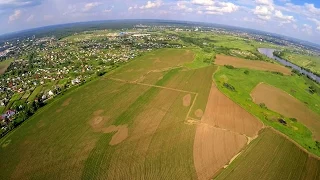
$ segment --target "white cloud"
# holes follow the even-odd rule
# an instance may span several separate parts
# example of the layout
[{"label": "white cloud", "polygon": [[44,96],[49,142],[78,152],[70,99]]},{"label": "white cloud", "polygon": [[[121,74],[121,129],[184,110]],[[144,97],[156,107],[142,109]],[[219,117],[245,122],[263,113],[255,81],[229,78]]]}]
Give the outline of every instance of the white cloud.
[{"label": "white cloud", "polygon": [[285,6],[281,7],[278,8],[280,8],[284,11],[285,11],[297,14],[301,16],[303,15],[304,16],[311,18],[316,18],[320,16],[320,8],[317,8],[313,5],[315,4],[310,4],[306,3],[303,5],[297,5],[290,3],[286,3]]},{"label": "white cloud", "polygon": [[179,1],[175,4],[177,5],[173,7],[171,7],[171,9],[176,10],[182,10],[186,12],[194,12],[192,11],[194,10],[186,5],[190,5],[191,4],[187,1]]},{"label": "white cloud", "polygon": [[9,22],[12,22],[17,20],[21,17],[22,11],[20,10],[15,10],[13,14],[9,16]]},{"label": "white cloud", "polygon": [[304,32],[308,34],[308,35],[312,35],[313,34],[312,30],[312,26],[311,26],[307,24],[303,24],[303,27],[302,32]]},{"label": "white cloud", "polygon": [[162,1],[160,0],[154,0],[156,1],[151,2],[153,1],[148,1],[146,5],[140,6],[140,9],[148,9],[160,7],[162,5]]},{"label": "white cloud", "polygon": [[294,16],[286,15],[285,16],[279,8],[274,4],[273,0],[257,0],[255,1],[257,5],[253,11],[253,15],[254,14],[260,19],[266,21],[272,20],[279,21],[280,25],[294,22],[295,20]]},{"label": "white cloud", "polygon": [[309,20],[315,23],[317,27],[316,28],[319,32],[320,30],[320,20],[313,18],[308,18]]},{"label": "white cloud", "polygon": [[315,7],[314,4],[311,4],[305,3],[305,8],[311,13],[316,14],[314,15],[319,15],[320,17],[320,9]]},{"label": "white cloud", "polygon": [[275,17],[281,21],[283,23],[290,23],[295,21],[294,17],[293,16],[289,16],[283,15],[281,11],[277,10],[276,9],[274,16],[275,14]]},{"label": "white cloud", "polygon": [[260,5],[273,6],[274,2],[273,4],[273,0],[256,0],[255,2]]},{"label": "white cloud", "polygon": [[29,16],[26,20],[28,22],[30,22],[34,19],[34,15],[33,14]]},{"label": "white cloud", "polygon": [[131,6],[127,9],[130,11],[134,9],[137,9],[139,7],[136,5],[132,6]]},{"label": "white cloud", "polygon": [[232,3],[228,2],[216,2],[214,5],[210,6],[209,6],[205,9],[207,10],[206,14],[218,14],[231,13],[237,11],[239,7],[236,5]]},{"label": "white cloud", "polygon": [[114,7],[115,6],[113,6],[112,5],[110,9],[106,9],[102,12],[107,13],[113,12],[112,11]]},{"label": "white cloud", "polygon": [[83,11],[86,12],[87,12],[102,4],[103,3],[97,2],[92,2],[90,3],[86,3],[84,6]]},{"label": "white cloud", "polygon": [[271,15],[274,9],[273,7],[263,6],[256,6],[254,10],[254,14],[264,16]]},{"label": "white cloud", "polygon": [[191,3],[196,5],[207,6],[214,5],[215,2],[212,0],[192,0]]}]

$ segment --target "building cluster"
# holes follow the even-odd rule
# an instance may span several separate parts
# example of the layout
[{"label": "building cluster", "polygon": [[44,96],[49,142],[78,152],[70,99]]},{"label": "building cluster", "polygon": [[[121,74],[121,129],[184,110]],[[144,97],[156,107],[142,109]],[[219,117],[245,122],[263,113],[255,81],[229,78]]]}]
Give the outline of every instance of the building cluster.
[{"label": "building cluster", "polygon": [[[71,87],[85,82],[97,76],[97,72],[106,72],[140,55],[144,52],[166,47],[173,48],[181,48],[176,44],[165,43],[178,38],[171,35],[172,36],[137,32],[119,32],[114,34],[105,36],[96,36],[95,38],[79,38],[58,40],[52,37],[36,39],[36,38],[22,40],[10,48],[16,51],[13,61],[8,68],[5,73],[0,76],[0,110],[5,113],[9,110],[16,109],[17,102],[31,103],[38,100],[45,101],[53,97]],[[75,37],[80,36],[84,37],[83,34],[76,34]],[[9,117],[6,121],[13,118]]]}]

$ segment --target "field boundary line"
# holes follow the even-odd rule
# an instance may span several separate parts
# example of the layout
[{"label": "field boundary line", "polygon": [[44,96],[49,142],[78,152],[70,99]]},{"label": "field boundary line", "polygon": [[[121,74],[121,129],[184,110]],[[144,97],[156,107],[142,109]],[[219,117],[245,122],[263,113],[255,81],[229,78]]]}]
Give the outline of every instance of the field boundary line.
[{"label": "field boundary line", "polygon": [[196,92],[195,97],[192,104],[189,109],[188,113],[187,113],[185,121],[187,122],[188,119],[196,120],[194,118],[190,118],[190,116],[191,110],[192,110],[198,96],[198,92],[197,94]]},{"label": "field boundary line", "polygon": [[197,93],[189,91],[187,91],[179,89],[171,88],[163,86],[153,85],[152,84],[140,83],[132,81],[129,81],[121,79],[113,78],[108,78],[108,79],[116,81],[130,84],[134,84],[146,86],[160,88],[170,90],[179,92],[188,93],[196,95]]},{"label": "field boundary line", "polygon": [[320,157],[310,152],[305,148],[295,141],[285,134],[270,126],[268,126],[266,127],[271,129],[276,133],[282,136],[286,139],[293,143],[294,144],[299,148],[310,156],[317,159],[318,160],[320,160]]}]

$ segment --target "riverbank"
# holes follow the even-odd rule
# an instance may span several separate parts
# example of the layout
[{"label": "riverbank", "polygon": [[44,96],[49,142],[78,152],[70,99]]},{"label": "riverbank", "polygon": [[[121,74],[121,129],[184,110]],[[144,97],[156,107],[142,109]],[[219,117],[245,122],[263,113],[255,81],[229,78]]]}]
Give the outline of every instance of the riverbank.
[{"label": "riverbank", "polygon": [[305,75],[309,78],[320,84],[320,76],[317,75],[313,73],[308,71],[302,67],[299,66],[287,60],[281,58],[274,55],[274,51],[276,51],[276,49],[264,48],[258,48],[258,51],[262,54],[272,59],[276,60],[282,64],[300,72],[300,73]]}]

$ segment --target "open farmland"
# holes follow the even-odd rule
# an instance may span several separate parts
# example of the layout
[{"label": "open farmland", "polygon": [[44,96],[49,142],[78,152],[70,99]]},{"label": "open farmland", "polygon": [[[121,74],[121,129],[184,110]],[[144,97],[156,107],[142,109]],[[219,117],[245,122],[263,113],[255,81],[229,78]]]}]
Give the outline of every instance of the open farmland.
[{"label": "open farmland", "polygon": [[246,136],[253,137],[257,136],[258,132],[263,126],[263,125],[257,118],[253,116],[231,100],[219,91],[213,83],[211,90],[206,109],[205,113],[201,121],[203,123],[209,124],[209,125],[222,128],[227,129],[240,134],[245,134]]},{"label": "open farmland", "polygon": [[219,175],[214,178],[217,179],[226,179],[230,180],[237,179],[320,179],[320,163],[319,159],[309,155],[295,144],[273,130],[269,128],[263,130],[257,139],[253,140],[237,158],[223,171]]},{"label": "open farmland", "polygon": [[[213,65],[198,69],[186,69],[178,68],[162,71],[163,65],[158,72],[163,72],[163,77],[154,79],[148,83],[138,82],[130,76],[126,79],[113,78],[123,71],[120,69],[113,74],[91,82],[72,91],[54,101],[40,110],[25,123],[3,139],[1,141],[0,153],[1,161],[0,168],[4,170],[0,175],[0,179],[19,179],[23,178],[46,179],[153,179],[161,178],[176,179],[195,179],[197,175],[193,160],[194,142],[197,126],[186,123],[192,108],[196,103],[199,96],[204,110],[212,81],[212,73],[217,69]],[[180,65],[180,60],[173,65],[170,58],[163,59],[174,67]],[[138,66],[134,61],[125,67]],[[153,60],[146,57],[145,61]],[[179,82],[175,78],[182,78]],[[151,68],[145,65],[145,69]],[[149,65],[153,67],[153,62]],[[187,75],[185,79],[181,77]]]},{"label": "open farmland", "polygon": [[139,80],[139,78],[144,78],[144,76],[151,72],[162,71],[181,66],[186,63],[192,62],[194,58],[194,54],[191,50],[181,49],[161,49],[146,54],[136,59],[131,63],[122,67],[117,71],[111,75],[111,77],[120,79],[124,79],[132,81]]},{"label": "open farmland", "polygon": [[218,90],[213,83],[210,93],[205,112],[201,120],[197,125],[196,133],[194,143],[194,161],[197,174],[199,179],[209,179],[212,177],[228,163],[234,156],[240,152],[251,139],[257,136],[258,132],[263,126],[261,122],[229,99]]},{"label": "open farmland", "polygon": [[312,132],[315,138],[320,142],[320,116],[312,111],[303,103],[291,96],[287,93],[279,89],[264,83],[260,83],[255,87],[251,93],[252,98],[254,102],[258,104],[263,103],[269,108],[274,111],[279,113],[287,117],[294,118],[301,122],[309,128]]},{"label": "open farmland", "polygon": [[[252,91],[259,83],[264,82],[280,89],[284,91],[302,102],[305,102],[305,105],[316,114],[320,114],[319,104],[320,98],[317,94],[310,94],[308,90],[309,84],[303,77],[295,75],[291,76],[283,76],[269,72],[255,70],[241,69],[229,69],[221,66],[214,76],[218,89],[225,94],[231,99],[252,114],[262,120],[265,125],[273,127],[286,135],[298,143],[310,152],[320,156],[320,149],[314,139],[312,133],[302,122],[293,120],[278,113],[253,102],[252,97],[249,95]],[[286,125],[280,124],[279,119],[284,119],[287,123]]]},{"label": "open farmland", "polygon": [[194,150],[193,152],[195,168],[198,176],[198,179],[203,180],[209,179],[212,177],[228,163],[247,143],[247,139],[245,135],[243,135],[230,131],[219,128],[216,128],[207,124],[201,124],[203,123],[197,125],[196,133],[194,143]]},{"label": "open farmland", "polygon": [[270,71],[274,72],[278,72],[282,73],[286,75],[290,75],[291,74],[291,70],[285,67],[278,64],[275,64],[267,62],[259,61],[247,60],[235,57],[222,55],[217,55],[216,57],[215,64],[220,65],[231,65],[238,68],[247,68],[257,70]]},{"label": "open farmland", "polygon": [[[208,179],[213,177],[256,137],[263,124],[256,118],[219,91],[222,80],[232,83],[232,77],[228,73],[242,77],[238,72],[244,73],[242,69],[229,70],[223,67],[217,72],[217,66],[210,63],[203,64],[196,62],[194,66],[189,67],[190,63],[194,63],[194,51],[186,49],[163,49],[149,52],[107,75],[74,89],[66,94],[57,98],[52,102],[41,109],[25,123],[0,141],[0,167],[2,171],[0,179]],[[33,100],[44,87],[29,93],[28,99]],[[213,74],[218,77],[217,86],[212,81]],[[297,132],[304,131],[298,122],[292,125],[299,127]],[[282,76],[269,73],[274,77],[289,78]],[[254,88],[255,82],[248,87]],[[318,162],[310,161],[310,165]]]},{"label": "open farmland", "polygon": [[[180,89],[187,91],[191,91],[197,93],[197,97],[191,110],[189,116],[191,119],[195,119],[200,120],[204,112],[208,99],[209,93],[211,88],[212,80],[212,75],[216,70],[218,66],[208,66],[203,68],[195,69],[186,69],[180,68],[171,70],[164,75],[165,76],[157,77],[161,79],[171,78],[163,85],[170,88]],[[146,77],[145,81],[150,81],[150,77],[154,77],[157,73],[151,73]]]}]

